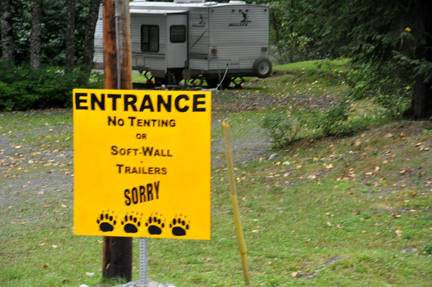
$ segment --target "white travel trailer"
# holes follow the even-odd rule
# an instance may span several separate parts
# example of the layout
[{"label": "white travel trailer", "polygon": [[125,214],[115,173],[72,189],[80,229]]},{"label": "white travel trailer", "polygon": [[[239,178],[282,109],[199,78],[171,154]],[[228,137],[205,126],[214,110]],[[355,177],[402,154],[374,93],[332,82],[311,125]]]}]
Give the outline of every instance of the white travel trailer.
[{"label": "white travel trailer", "polygon": [[[254,76],[263,78],[269,76],[272,69],[272,65],[269,59],[269,6],[254,4],[247,4],[243,1],[232,1],[228,3],[206,2],[202,0],[176,0],[172,2],[149,2],[141,0],[130,1],[132,56],[132,68],[141,72],[150,72],[157,84],[177,84],[183,79],[205,78],[209,86],[216,86],[219,82],[225,87],[229,85],[232,78],[248,76]],[[95,34],[95,67],[103,66],[103,38],[102,13],[101,11]]]}]

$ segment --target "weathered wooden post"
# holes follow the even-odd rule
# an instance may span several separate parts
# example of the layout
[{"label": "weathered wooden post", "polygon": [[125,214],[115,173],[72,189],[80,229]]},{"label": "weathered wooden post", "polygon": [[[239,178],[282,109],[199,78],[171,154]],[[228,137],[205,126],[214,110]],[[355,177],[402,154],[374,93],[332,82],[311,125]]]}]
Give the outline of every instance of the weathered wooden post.
[{"label": "weathered wooden post", "polygon": [[[131,68],[130,20],[129,7],[129,0],[103,0],[104,54],[104,89],[132,89]],[[132,238],[126,237],[104,237],[103,260],[103,278],[111,278],[118,277],[123,278],[128,281],[131,281],[132,275]]]}]

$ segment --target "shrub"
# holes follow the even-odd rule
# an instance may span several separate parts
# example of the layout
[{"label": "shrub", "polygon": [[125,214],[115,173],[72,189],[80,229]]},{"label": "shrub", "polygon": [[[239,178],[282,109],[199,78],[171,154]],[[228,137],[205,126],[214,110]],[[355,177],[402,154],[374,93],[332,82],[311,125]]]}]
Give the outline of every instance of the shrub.
[{"label": "shrub", "polygon": [[399,64],[390,62],[385,64],[365,64],[359,65],[349,72],[347,76],[347,81],[350,88],[340,103],[329,109],[319,120],[318,125],[322,130],[324,134],[348,134],[357,131],[369,123],[367,117],[371,114],[365,113],[353,120],[351,116],[358,107],[358,103],[367,101],[379,108],[376,108],[374,118],[380,117],[384,117],[392,119],[399,119],[408,107],[412,97],[412,80],[407,75],[406,67]]},{"label": "shrub", "polygon": [[262,122],[262,126],[265,130],[268,136],[272,139],[273,147],[277,148],[281,148],[287,145],[296,139],[297,133],[299,132],[301,124],[299,118],[291,116],[285,113],[280,112],[278,113],[272,113],[268,115],[264,118]]},{"label": "shrub", "polygon": [[324,134],[331,134],[344,133],[349,131],[342,129],[344,122],[348,119],[349,105],[348,101],[343,101],[329,109],[322,117],[320,117],[317,123],[318,127],[322,128]]},{"label": "shrub", "polygon": [[3,71],[0,74],[0,111],[25,110],[51,108],[60,108],[71,107],[72,103],[72,90],[75,88],[97,88],[102,87],[101,76],[93,76],[94,80],[87,83],[88,76],[82,72],[76,72],[68,74],[64,74],[62,70],[56,69],[52,67],[42,67],[40,71],[35,71],[28,66],[24,66],[10,67],[4,63],[0,63],[0,69]]},{"label": "shrub", "polygon": [[347,79],[351,89],[348,95],[353,101],[369,98],[381,106],[386,109],[386,114],[391,117],[396,119],[401,117],[403,112],[406,110],[412,97],[412,87],[413,81],[405,67],[399,64],[390,62],[385,64],[380,65],[362,64],[349,73]]}]

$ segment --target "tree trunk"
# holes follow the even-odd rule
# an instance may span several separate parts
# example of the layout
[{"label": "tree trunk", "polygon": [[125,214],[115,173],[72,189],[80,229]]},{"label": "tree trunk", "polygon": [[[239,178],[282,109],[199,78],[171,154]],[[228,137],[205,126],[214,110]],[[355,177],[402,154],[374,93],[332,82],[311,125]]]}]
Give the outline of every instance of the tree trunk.
[{"label": "tree trunk", "polygon": [[12,18],[11,5],[10,0],[0,0],[1,18],[1,22],[0,26],[1,32],[2,56],[2,60],[9,63],[11,66],[14,62],[14,54],[13,37],[12,22]]},{"label": "tree trunk", "polygon": [[416,119],[426,118],[432,116],[432,87],[431,82],[424,82],[424,76],[417,76],[415,80],[414,94],[413,105],[413,112]]},{"label": "tree trunk", "polygon": [[279,32],[280,24],[276,15],[275,14],[274,10],[271,10],[271,15],[270,13],[271,19],[271,23],[272,23],[275,34],[275,39],[276,45],[279,55],[281,59],[285,56],[283,56],[283,51],[281,45],[280,34]]},{"label": "tree trunk", "polygon": [[42,9],[41,0],[33,0],[32,20],[30,46],[30,63],[31,67],[35,70],[39,70],[41,62],[41,39]]},{"label": "tree trunk", "polygon": [[[432,116],[432,80],[425,81],[426,75],[424,74],[420,74],[416,76],[415,81],[413,103],[413,109],[414,117],[418,119],[422,118],[426,118]],[[418,47],[418,54],[419,58],[425,58],[429,63],[432,62],[432,51],[430,47],[432,46],[432,20],[430,20],[430,13],[432,13],[432,2],[425,2],[425,6],[423,7],[424,15],[425,31],[428,36],[425,45]]]},{"label": "tree trunk", "polygon": [[[289,58],[289,62],[292,63],[294,62],[294,47],[293,32],[294,28],[292,23],[290,27],[290,32],[291,40],[289,44],[290,46]],[[290,6],[291,10],[291,14],[293,10],[294,12],[294,0],[291,0]]]},{"label": "tree trunk", "polygon": [[91,70],[93,64],[94,46],[94,36],[96,27],[97,19],[98,21],[99,8],[101,0],[91,0],[90,5],[89,14],[87,18],[86,29],[84,43],[84,48],[82,65],[81,70],[86,72],[89,74]]},{"label": "tree trunk", "polygon": [[68,0],[67,15],[67,22],[65,34],[66,57],[66,66],[65,71],[66,73],[70,73],[73,71],[74,67],[74,57],[75,51],[74,42],[75,36],[74,38],[75,22],[75,8],[76,0]]}]

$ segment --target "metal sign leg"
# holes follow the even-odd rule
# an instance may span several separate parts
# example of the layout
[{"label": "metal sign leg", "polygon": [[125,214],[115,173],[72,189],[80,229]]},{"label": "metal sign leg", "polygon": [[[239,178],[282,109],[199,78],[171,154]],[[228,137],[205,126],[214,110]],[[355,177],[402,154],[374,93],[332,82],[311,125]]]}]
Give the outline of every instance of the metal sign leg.
[{"label": "metal sign leg", "polygon": [[148,238],[140,238],[139,241],[139,283],[146,287],[148,286]]}]

